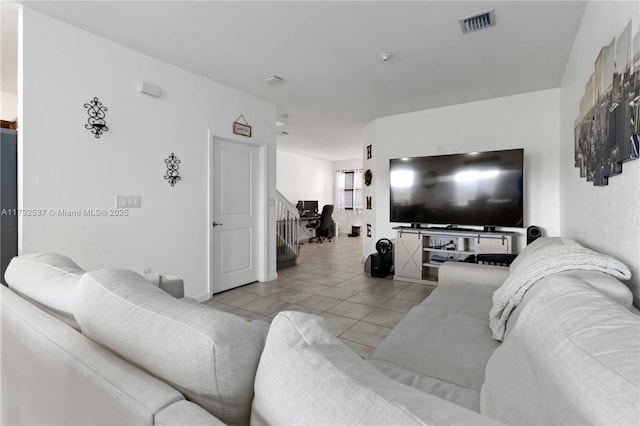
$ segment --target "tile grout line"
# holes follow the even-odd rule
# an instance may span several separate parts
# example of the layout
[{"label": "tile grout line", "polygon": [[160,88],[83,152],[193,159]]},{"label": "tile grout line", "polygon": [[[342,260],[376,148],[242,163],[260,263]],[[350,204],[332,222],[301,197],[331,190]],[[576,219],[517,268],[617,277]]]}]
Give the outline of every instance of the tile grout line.
[{"label": "tile grout line", "polygon": [[362,346],[364,346],[373,349],[375,352],[376,348],[369,345],[366,345],[362,343],[358,342],[355,341],[344,337],[337,337],[337,338],[349,341],[350,342],[358,344]]}]

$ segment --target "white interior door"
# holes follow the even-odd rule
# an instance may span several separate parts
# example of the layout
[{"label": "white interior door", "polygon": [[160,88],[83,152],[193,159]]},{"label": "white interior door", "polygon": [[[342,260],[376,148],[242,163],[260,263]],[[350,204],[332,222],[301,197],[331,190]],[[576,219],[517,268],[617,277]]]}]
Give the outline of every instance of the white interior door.
[{"label": "white interior door", "polygon": [[258,177],[259,163],[259,150],[256,146],[234,142],[210,136],[211,140],[211,170],[210,233],[211,257],[210,289],[213,294],[258,280],[258,205],[259,183]]}]

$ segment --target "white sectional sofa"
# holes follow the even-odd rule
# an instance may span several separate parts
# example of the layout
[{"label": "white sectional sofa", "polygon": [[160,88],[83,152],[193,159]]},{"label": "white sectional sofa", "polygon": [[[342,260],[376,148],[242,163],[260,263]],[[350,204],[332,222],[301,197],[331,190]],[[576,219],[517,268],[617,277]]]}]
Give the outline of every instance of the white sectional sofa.
[{"label": "white sectional sofa", "polygon": [[508,268],[496,266],[448,262],[441,266],[438,286],[424,302],[412,309],[379,346],[370,361],[376,368],[400,382],[453,402],[476,412],[480,412],[480,391],[485,379],[485,369],[489,359],[500,343],[492,339],[488,316],[493,292],[508,276]]},{"label": "white sectional sofa", "polygon": [[13,259],[4,277],[12,289],[0,286],[2,301],[1,323],[2,343],[1,351],[2,387],[0,424],[108,425],[131,424],[245,424],[249,422],[255,372],[269,325],[260,321],[248,322],[237,316],[209,308],[193,300],[175,298],[147,281],[135,272],[121,269],[78,273],[82,270],[70,259],[56,254],[38,254]]},{"label": "white sectional sofa", "polygon": [[438,286],[424,302],[412,309],[379,346],[370,361],[378,369],[398,381],[455,403],[504,423],[537,425],[636,424],[640,423],[640,317],[632,305],[632,293],[620,281],[590,265],[569,265],[567,272],[554,273],[552,268],[526,292],[524,298],[511,314],[502,343],[493,339],[489,316],[495,291],[522,268],[561,263],[559,257],[576,242],[559,238],[543,238],[524,249],[510,267],[448,262],[441,266]]},{"label": "white sectional sofa", "polygon": [[[577,250],[575,242],[547,237],[527,247],[510,268],[449,262],[441,267],[439,285],[425,301],[413,309],[384,340],[370,360],[364,361],[328,332],[321,318],[296,312],[281,312],[269,326],[261,321],[248,322],[233,315],[211,309],[188,299],[176,300],[129,270],[84,272],[68,259],[55,254],[16,258],[5,276],[12,289],[2,288],[2,382],[0,424],[293,424],[638,424],[640,420],[640,318],[631,306],[631,294],[624,284],[603,271],[624,276],[624,266],[609,259],[598,269],[599,263],[557,262],[558,258]],[[499,311],[510,316],[501,330],[492,299],[500,300],[510,288],[517,288],[514,305]],[[550,266],[531,283],[521,279],[528,270],[538,271],[541,263]]]}]

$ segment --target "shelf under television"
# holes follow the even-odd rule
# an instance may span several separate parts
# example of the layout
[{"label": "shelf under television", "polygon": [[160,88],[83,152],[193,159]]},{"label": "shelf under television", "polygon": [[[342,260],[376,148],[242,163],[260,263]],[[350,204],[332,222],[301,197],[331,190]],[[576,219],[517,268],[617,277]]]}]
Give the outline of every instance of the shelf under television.
[{"label": "shelf under television", "polygon": [[454,254],[467,255],[471,255],[475,253],[471,251],[447,250],[449,249],[440,249],[428,247],[426,247],[422,249],[426,252],[434,252],[445,253]]},{"label": "shelf under television", "polygon": [[[445,262],[438,262],[439,263],[425,262],[421,264],[423,267],[438,268]],[[459,260],[450,259],[446,261],[447,262],[461,262],[463,261]]]}]

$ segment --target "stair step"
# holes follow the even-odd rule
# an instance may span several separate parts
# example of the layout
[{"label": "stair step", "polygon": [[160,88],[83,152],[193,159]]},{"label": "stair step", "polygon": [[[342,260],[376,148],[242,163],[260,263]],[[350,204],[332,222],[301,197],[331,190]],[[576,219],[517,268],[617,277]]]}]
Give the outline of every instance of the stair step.
[{"label": "stair step", "polygon": [[277,270],[283,269],[289,267],[295,266],[297,257],[296,258],[295,256],[287,259],[278,260],[277,263]]}]

